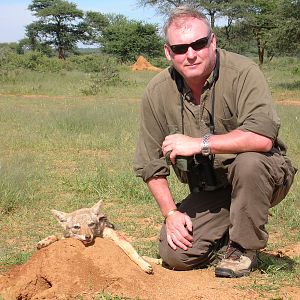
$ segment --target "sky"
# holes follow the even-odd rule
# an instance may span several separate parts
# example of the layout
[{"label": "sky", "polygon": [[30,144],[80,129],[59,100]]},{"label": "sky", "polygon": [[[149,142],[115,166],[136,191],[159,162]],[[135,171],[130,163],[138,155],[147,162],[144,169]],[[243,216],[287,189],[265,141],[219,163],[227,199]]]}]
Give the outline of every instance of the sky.
[{"label": "sky", "polygon": [[[35,19],[27,8],[32,1],[30,0],[0,0],[0,43],[5,43],[16,42],[25,37],[25,26],[31,23]],[[162,19],[153,8],[139,8],[137,5],[137,0],[70,0],[69,2],[75,3],[79,9],[86,11],[90,10],[105,13],[113,13],[125,15],[130,20],[134,20],[143,21],[149,23],[162,24]]]}]

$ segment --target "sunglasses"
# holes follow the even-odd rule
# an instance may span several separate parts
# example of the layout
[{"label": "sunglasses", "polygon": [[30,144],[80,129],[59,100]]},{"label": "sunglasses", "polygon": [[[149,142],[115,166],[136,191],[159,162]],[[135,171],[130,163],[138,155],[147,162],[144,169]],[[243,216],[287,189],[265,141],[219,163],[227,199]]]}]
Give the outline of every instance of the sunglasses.
[{"label": "sunglasses", "polygon": [[208,43],[211,36],[211,32],[207,37],[201,38],[189,44],[185,44],[169,45],[170,48],[174,54],[185,54],[188,50],[189,46],[190,47],[196,51],[196,50],[200,50],[206,47]]}]

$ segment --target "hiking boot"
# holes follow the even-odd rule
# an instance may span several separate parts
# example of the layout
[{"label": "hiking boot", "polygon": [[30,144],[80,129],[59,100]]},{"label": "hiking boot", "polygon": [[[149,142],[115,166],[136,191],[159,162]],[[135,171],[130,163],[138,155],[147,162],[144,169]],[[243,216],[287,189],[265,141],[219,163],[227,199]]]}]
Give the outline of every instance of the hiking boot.
[{"label": "hiking boot", "polygon": [[225,253],[224,257],[222,259],[217,265],[215,269],[215,276],[220,277],[235,278],[244,276],[248,276],[252,270],[256,269],[257,265],[256,250],[247,250],[242,247],[238,244],[231,241],[228,246]]}]

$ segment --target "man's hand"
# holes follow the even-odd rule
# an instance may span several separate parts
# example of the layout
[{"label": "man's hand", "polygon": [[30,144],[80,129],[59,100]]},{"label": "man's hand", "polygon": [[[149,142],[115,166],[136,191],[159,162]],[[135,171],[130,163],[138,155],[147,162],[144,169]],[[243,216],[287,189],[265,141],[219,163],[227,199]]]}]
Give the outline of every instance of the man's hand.
[{"label": "man's hand", "polygon": [[192,244],[193,238],[190,233],[192,232],[192,222],[189,216],[186,214],[176,211],[175,213],[168,217],[167,216],[166,223],[167,239],[168,243],[172,249],[176,250],[177,246],[183,249],[187,251],[188,247],[192,247]]},{"label": "man's hand", "polygon": [[201,151],[200,139],[194,138],[181,134],[175,134],[171,135],[167,135],[162,145],[162,149],[164,156],[170,151],[171,151],[170,155],[170,159],[173,164],[175,164],[176,156],[180,155],[183,156],[192,156],[192,155],[200,153]]}]

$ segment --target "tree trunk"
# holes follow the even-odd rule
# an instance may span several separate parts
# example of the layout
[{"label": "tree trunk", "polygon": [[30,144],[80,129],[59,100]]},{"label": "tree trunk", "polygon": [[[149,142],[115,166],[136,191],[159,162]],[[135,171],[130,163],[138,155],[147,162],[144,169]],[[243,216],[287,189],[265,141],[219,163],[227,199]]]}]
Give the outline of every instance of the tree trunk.
[{"label": "tree trunk", "polygon": [[65,53],[63,48],[61,47],[59,47],[58,50],[58,58],[61,59],[65,60]]},{"label": "tree trunk", "polygon": [[212,30],[214,30],[215,26],[215,12],[213,11],[209,11],[210,23]]},{"label": "tree trunk", "polygon": [[257,49],[258,53],[259,63],[260,67],[262,64],[263,66],[264,58],[265,47],[261,45],[261,41],[259,37],[257,37]]}]

